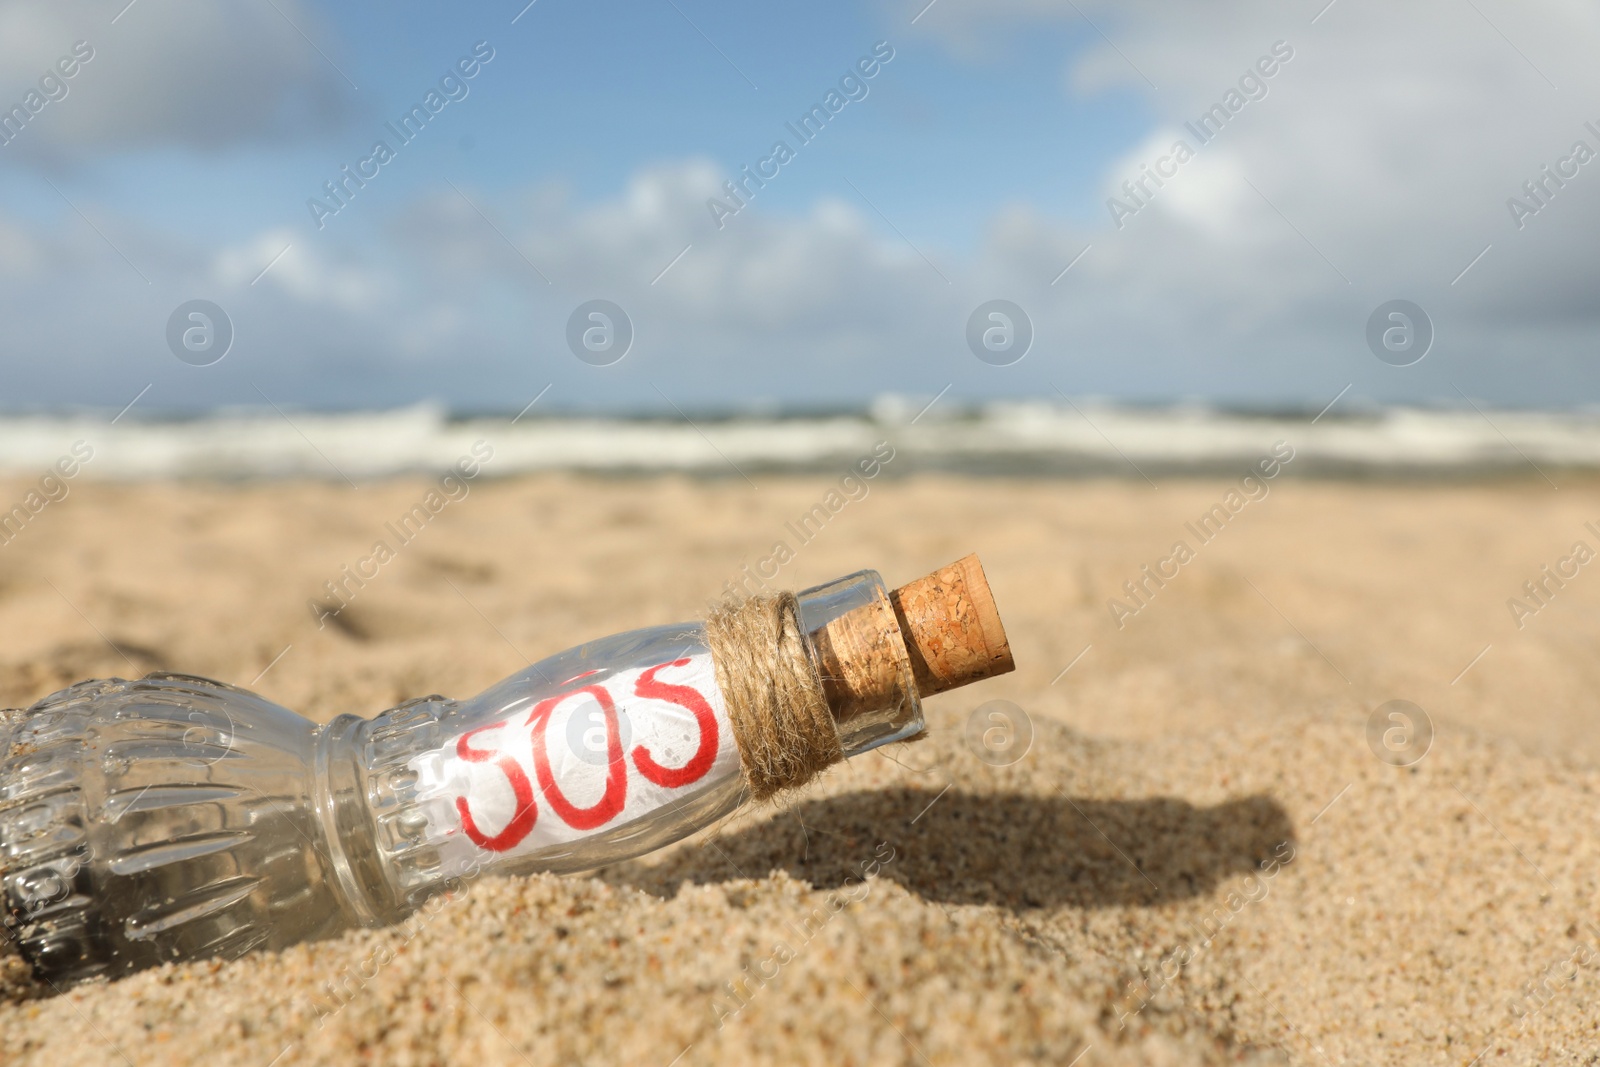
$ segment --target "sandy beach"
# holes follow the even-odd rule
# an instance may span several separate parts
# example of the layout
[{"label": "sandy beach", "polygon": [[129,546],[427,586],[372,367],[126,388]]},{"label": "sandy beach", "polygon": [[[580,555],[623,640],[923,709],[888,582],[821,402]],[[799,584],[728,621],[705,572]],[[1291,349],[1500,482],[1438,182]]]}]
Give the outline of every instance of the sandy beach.
[{"label": "sandy beach", "polygon": [[[325,590],[438,483],[418,476],[352,488],[323,482],[75,482],[0,549],[0,706],[20,707],[80,679],[175,669],[243,685],[319,721],[436,692],[464,698],[545,655],[597,635],[693,617],[784,539],[794,551],[770,585],[797,589],[868,566],[898,584],[974,550],[982,556],[1019,665],[1016,673],[927,701],[928,740],[851,761],[781,808],[755,810],[654,856],[584,877],[480,881],[413,924],[236,960],[182,964],[50,996],[0,956],[0,1063],[69,1064],[711,1064],[1592,1064],[1600,1050],[1600,731],[1595,730],[1600,581],[1574,547],[1600,548],[1600,481],[1573,473],[1439,484],[1275,479],[1213,531],[1200,521],[1240,485],[1227,479],[1036,480],[925,475],[873,481],[802,544],[790,529],[839,479],[756,472],[743,478],[528,476],[471,484],[329,617]],[[996,699],[1021,707],[1033,736],[1024,756],[1002,767],[980,760],[966,738],[976,708]],[[1373,715],[1394,699],[1414,702],[1432,727],[1387,763],[1369,745]],[[728,984],[777,969],[748,996],[731,998]],[[22,500],[32,482],[0,481],[0,501]]]}]

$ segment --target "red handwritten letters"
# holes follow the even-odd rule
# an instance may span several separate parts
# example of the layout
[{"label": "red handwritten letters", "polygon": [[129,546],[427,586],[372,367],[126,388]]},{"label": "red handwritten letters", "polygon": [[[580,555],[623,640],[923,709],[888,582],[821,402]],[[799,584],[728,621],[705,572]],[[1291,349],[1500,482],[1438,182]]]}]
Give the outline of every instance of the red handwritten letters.
[{"label": "red handwritten letters", "polygon": [[[455,755],[466,763],[494,765],[502,773],[515,801],[515,809],[499,833],[484,833],[468,793],[454,798],[463,833],[479,848],[503,853],[523,842],[541,817],[533,786],[550,812],[573,830],[590,831],[606,826],[622,814],[627,804],[633,772],[659,789],[678,789],[702,780],[716,762],[724,733],[704,687],[714,685],[709,670],[699,671],[701,687],[662,680],[657,676],[664,670],[688,667],[692,660],[685,658],[655,665],[635,675],[631,672],[553,695],[538,702],[521,725],[530,728],[528,761],[533,769],[532,780],[515,752],[474,746],[475,737],[503,729],[513,721],[506,718],[466,732],[456,742]],[[551,720],[567,702],[589,697],[599,709],[605,736],[604,788],[598,800],[585,808],[572,803],[552,766],[549,735]],[[641,716],[651,715],[651,702],[661,702],[690,713],[698,731],[698,743],[692,755],[679,768],[662,765],[643,742],[625,753],[622,719],[631,715],[630,724],[638,730]]]},{"label": "red handwritten letters", "polygon": [[656,676],[663,667],[681,667],[688,664],[689,660],[681,659],[671,663],[658,665],[644,672],[637,681],[635,691],[639,696],[660,699],[684,707],[693,713],[700,731],[700,744],[694,756],[682,767],[674,770],[660,766],[643,745],[634,747],[633,756],[636,767],[645,778],[663,787],[676,788],[695,782],[704,776],[715,760],[719,743],[719,730],[714,712],[704,696],[696,688],[659,681]]}]

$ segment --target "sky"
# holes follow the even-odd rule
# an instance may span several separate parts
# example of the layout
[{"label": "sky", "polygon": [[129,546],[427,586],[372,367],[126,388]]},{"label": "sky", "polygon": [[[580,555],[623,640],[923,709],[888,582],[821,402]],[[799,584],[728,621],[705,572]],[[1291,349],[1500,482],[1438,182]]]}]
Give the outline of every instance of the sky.
[{"label": "sky", "polygon": [[1329,402],[1583,409],[1599,401],[1600,7],[1554,0],[1163,2],[1151,0],[879,0],[755,6],[710,0],[319,3],[314,0],[6,0],[0,3],[0,411],[90,407],[180,412],[230,407],[383,408],[421,403],[513,413],[541,394],[546,410],[616,412],[779,410],[862,405],[883,394],[966,403],[1021,397],[1318,409]]}]

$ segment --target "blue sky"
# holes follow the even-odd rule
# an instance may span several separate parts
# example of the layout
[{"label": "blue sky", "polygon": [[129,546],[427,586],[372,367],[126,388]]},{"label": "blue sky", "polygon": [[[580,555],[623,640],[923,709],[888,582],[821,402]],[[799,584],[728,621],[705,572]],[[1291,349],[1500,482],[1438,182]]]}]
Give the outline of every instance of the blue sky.
[{"label": "blue sky", "polygon": [[[965,61],[907,31],[903,9],[838,3],[755,13],[738,4],[645,2],[587,4],[542,0],[511,25],[520,4],[481,5],[471,14],[436,3],[355,3],[308,8],[297,24],[329,55],[325,69],[308,71],[332,97],[336,114],[305,121],[287,115],[280,129],[209,152],[171,143],[91,156],[70,176],[108,207],[196,240],[235,240],[265,226],[306,221],[304,202],[340,163],[351,160],[478,41],[488,41],[497,56],[472,83],[469,99],[376,184],[366,224],[451,178],[495,195],[540,182],[564,183],[585,200],[618,195],[641,164],[695,157],[715,160],[730,168],[765,155],[773,140],[879,40],[897,44],[894,61],[869,84],[872,106],[860,108],[759,199],[768,211],[801,214],[820,196],[848,194],[845,175],[894,203],[896,224],[955,248],[970,247],[994,204],[1015,200],[1051,203],[1064,213],[1099,217],[1096,162],[1133,144],[1151,121],[1138,93],[1125,90],[1092,102],[1071,99],[1062,87],[1063,57],[1089,44],[1088,24],[998,32],[992,54]],[[71,210],[25,171],[6,169],[6,202],[60,216]],[[32,77],[11,78],[19,100]]]},{"label": "blue sky", "polygon": [[[1600,217],[1600,163],[1584,166],[1518,227],[1506,201],[1584,138],[1600,150],[1600,83],[1588,58],[1600,37],[1595,11],[1578,3],[1419,3],[1396,12],[1355,3],[1221,3],[1193,11],[1150,0],[1016,0],[750,6],[701,0],[444,4],[244,0],[224,7],[191,0],[20,0],[0,10],[0,108],[19,104],[81,39],[95,54],[0,151],[0,407],[119,406],[147,385],[149,410],[245,405],[377,407],[420,402],[511,409],[549,383],[553,409],[619,410],[863,403],[884,392],[963,399],[1072,395],[1319,407],[1337,392],[1376,402],[1573,406],[1596,400],[1593,230]],[[495,57],[321,229],[306,204],[481,41]],[[1279,43],[1292,53],[1215,138],[1142,202],[1124,192]],[[1425,360],[1406,368],[1379,361],[1365,342],[1368,316],[1395,297],[1422,305],[1438,337]],[[215,301],[235,325],[235,346],[213,366],[191,366],[168,351],[166,319],[190,299]],[[566,319],[596,297],[623,307],[637,339],[621,362],[596,368],[567,350]],[[967,318],[995,297],[1022,307],[1037,339],[1019,363],[993,367],[968,351]],[[894,54],[810,145],[785,130],[880,41]],[[775,139],[794,140],[795,158],[718,230],[706,205],[723,180],[768,155]],[[1107,201],[1137,207],[1117,224]]]},{"label": "blue sky", "polygon": [[[964,62],[905,33],[899,8],[832,3],[762,11],[731,3],[569,3],[541,0],[512,27],[484,13],[470,20],[443,13],[436,4],[351,5],[336,20],[343,40],[362,41],[348,72],[366,85],[361,111],[372,120],[388,117],[452,62],[470,40],[488,39],[502,57],[485,71],[478,99],[387,195],[416,194],[441,173],[473,182],[489,193],[543,181],[567,182],[586,199],[617,195],[640,164],[700,156],[731,166],[764,155],[772,140],[880,39],[897,45],[894,61],[870,85],[872,102],[832,129],[825,143],[761,197],[767,210],[801,214],[819,196],[840,194],[846,174],[892,198],[903,223],[934,239],[969,245],[993,203],[1012,199],[1047,200],[1095,211],[1093,160],[1127,147],[1149,119],[1133,92],[1091,106],[1068,98],[1061,85],[1062,57],[1086,44],[1087,26],[1053,28],[1045,35],[1009,34],[1011,47],[986,61]],[[304,143],[298,173],[285,166],[283,180],[315,174],[326,158]],[[1019,97],[1039,101],[1035,108],[1017,108]],[[316,148],[338,149],[334,138]]]}]

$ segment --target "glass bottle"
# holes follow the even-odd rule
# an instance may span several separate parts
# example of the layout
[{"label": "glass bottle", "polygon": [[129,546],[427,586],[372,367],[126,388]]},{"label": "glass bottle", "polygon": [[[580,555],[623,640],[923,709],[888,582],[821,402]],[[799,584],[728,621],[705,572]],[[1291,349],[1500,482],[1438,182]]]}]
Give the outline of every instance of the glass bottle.
[{"label": "glass bottle", "polygon": [[[638,856],[715,823],[747,800],[739,759],[700,623],[649,628],[601,638],[549,657],[466,701],[418,698],[370,719],[344,714],[320,726],[238,687],[171,672],[79,683],[23,711],[0,712],[0,892],[6,925],[39,976],[59,988],[88,978],[117,976],[167,961],[224,957],[399,921],[432,897],[483,873],[578,872]],[[923,731],[920,696],[1011,669],[1009,653],[975,556],[893,592],[869,570],[800,593],[800,618],[848,759]]]}]

